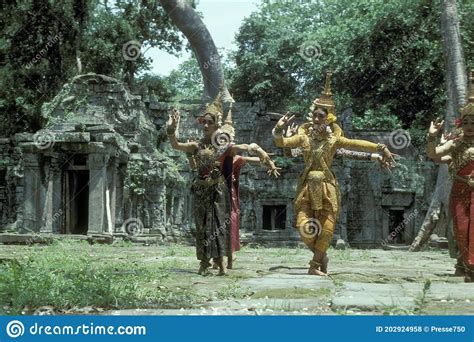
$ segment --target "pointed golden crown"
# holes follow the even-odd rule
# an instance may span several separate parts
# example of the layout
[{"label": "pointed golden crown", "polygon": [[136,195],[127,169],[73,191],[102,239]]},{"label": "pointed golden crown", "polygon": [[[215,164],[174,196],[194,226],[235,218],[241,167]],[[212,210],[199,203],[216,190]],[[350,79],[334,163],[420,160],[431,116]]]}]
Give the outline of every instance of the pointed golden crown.
[{"label": "pointed golden crown", "polygon": [[203,114],[203,116],[208,114],[212,116],[216,124],[219,126],[221,125],[222,115],[222,110],[223,112],[222,105],[222,100],[223,92],[222,87],[221,89],[214,99],[214,101],[206,105],[205,110]]},{"label": "pointed golden crown", "polygon": [[465,106],[461,108],[460,112],[461,114],[461,119],[469,115],[474,115],[474,70],[471,70],[469,80],[469,88],[468,93],[467,102]]},{"label": "pointed golden crown", "polygon": [[224,124],[229,124],[227,125],[233,126],[233,120],[232,113],[233,103],[235,102],[232,96],[231,97],[231,102],[229,104],[229,108],[227,114],[227,115],[224,121]]},{"label": "pointed golden crown", "polygon": [[323,92],[321,96],[313,101],[313,105],[318,108],[323,108],[327,110],[328,114],[332,114],[335,115],[335,105],[332,97],[331,86],[332,71],[330,70],[329,69],[326,75],[325,87]]},{"label": "pointed golden crown", "polygon": [[235,138],[235,130],[233,126],[232,109],[234,101],[235,102],[232,97],[232,100],[229,105],[229,109],[227,113],[227,115],[224,121],[224,123],[220,129],[228,134],[233,142]]}]

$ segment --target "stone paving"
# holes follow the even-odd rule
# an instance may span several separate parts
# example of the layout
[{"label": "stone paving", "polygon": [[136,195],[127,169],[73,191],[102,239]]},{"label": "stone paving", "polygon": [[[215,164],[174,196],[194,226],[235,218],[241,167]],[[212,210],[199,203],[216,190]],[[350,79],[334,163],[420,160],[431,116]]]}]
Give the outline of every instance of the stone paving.
[{"label": "stone paving", "polygon": [[474,314],[474,297],[473,284],[464,283],[462,277],[454,277],[454,260],[449,258],[446,250],[436,250],[414,253],[404,251],[364,250],[330,250],[330,277],[323,278],[307,275],[307,264],[310,254],[306,249],[300,248],[262,248],[258,249],[246,248],[240,252],[234,269],[229,271],[229,277],[200,277],[195,272],[195,267],[173,270],[181,280],[191,283],[192,287],[209,299],[194,309],[170,310],[128,310],[106,311],[105,314],[122,315],[137,314],[208,315],[354,315],[375,314],[396,315],[429,314],[443,315],[454,314]]},{"label": "stone paving", "polygon": [[[462,277],[454,277],[454,259],[449,258],[447,250],[433,249],[415,253],[399,250],[392,251],[377,249],[366,250],[354,249],[337,250],[329,249],[330,277],[320,277],[307,275],[308,262],[311,256],[308,250],[302,247],[286,248],[244,247],[237,255],[235,266],[226,277],[216,276],[218,270],[212,270],[213,275],[205,277],[197,275],[198,262],[195,258],[194,247],[175,244],[169,245],[152,245],[148,246],[132,244],[117,247],[113,245],[93,245],[86,248],[82,243],[77,249],[88,248],[89,255],[98,261],[110,263],[126,260],[132,266],[138,263],[154,271],[163,266],[169,274],[160,286],[175,290],[190,289],[198,295],[199,302],[187,308],[163,308],[151,306],[145,309],[109,310],[81,309],[81,313],[124,315],[365,315],[369,314],[384,315],[463,315],[474,314],[474,284],[464,283]],[[27,253],[29,246],[0,245],[0,260]]]}]

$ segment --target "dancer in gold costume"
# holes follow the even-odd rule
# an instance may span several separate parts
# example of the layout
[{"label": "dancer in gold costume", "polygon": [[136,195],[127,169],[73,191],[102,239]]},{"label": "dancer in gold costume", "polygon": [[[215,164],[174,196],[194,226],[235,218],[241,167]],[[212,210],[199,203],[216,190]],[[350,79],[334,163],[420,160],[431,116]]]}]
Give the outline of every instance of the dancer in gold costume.
[{"label": "dancer in gold costume", "polygon": [[395,165],[394,157],[385,145],[362,140],[347,139],[337,132],[335,110],[330,84],[331,72],[328,72],[324,92],[321,97],[313,102],[308,118],[310,121],[300,126],[296,135],[288,138],[283,136],[283,130],[294,117],[287,114],[279,120],[274,129],[275,144],[282,148],[301,148],[305,164],[305,168],[299,178],[294,206],[296,217],[296,226],[304,243],[309,247],[313,254],[308,273],[312,275],[327,275],[328,267],[328,258],[326,254],[332,239],[340,206],[340,196],[339,187],[334,174],[330,168],[337,150],[341,148],[350,150],[366,152],[380,152],[382,156],[382,162],[389,168]]}]

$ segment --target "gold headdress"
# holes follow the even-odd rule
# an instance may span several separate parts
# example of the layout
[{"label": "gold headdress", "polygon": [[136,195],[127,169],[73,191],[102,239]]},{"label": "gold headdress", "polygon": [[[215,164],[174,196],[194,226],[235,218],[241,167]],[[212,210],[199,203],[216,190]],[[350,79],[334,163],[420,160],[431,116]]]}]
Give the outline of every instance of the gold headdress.
[{"label": "gold headdress", "polygon": [[465,117],[470,115],[474,115],[474,70],[471,70],[470,76],[469,79],[469,86],[467,102],[465,106],[460,109],[461,119]]},{"label": "gold headdress", "polygon": [[331,82],[332,72],[333,71],[329,70],[326,75],[325,87],[323,92],[321,96],[313,101],[311,108],[311,112],[316,108],[323,108],[327,110],[328,114],[327,118],[329,123],[332,123],[336,121],[335,110],[335,105],[332,97],[331,86]]},{"label": "gold headdress", "polygon": [[220,127],[222,123],[222,115],[223,117],[222,110],[222,100],[223,90],[221,89],[215,98],[214,101],[206,105],[203,115],[201,115],[198,119],[198,121],[202,120],[202,118],[206,115],[210,115],[213,119],[218,128],[219,127]]},{"label": "gold headdress", "polygon": [[225,132],[229,135],[232,141],[234,140],[235,136],[235,130],[233,126],[232,109],[234,101],[233,98],[229,105],[229,109],[227,113],[227,115],[224,121],[224,123],[220,129]]}]

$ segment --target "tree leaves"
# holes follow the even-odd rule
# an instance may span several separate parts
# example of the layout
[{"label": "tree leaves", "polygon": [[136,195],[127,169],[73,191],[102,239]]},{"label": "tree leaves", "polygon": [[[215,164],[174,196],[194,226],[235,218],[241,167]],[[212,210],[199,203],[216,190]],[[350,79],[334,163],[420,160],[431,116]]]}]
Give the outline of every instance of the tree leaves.
[{"label": "tree leaves", "polygon": [[[440,2],[426,0],[377,2],[365,0],[345,1],[326,0],[317,2],[270,2],[261,6],[259,10],[246,18],[236,37],[238,48],[235,58],[237,66],[232,78],[231,90],[240,100],[255,101],[263,99],[271,109],[283,111],[288,107],[299,108],[299,113],[305,113],[311,101],[319,95],[323,89],[325,73],[328,68],[334,69],[333,86],[338,113],[351,107],[355,115],[361,116],[360,125],[370,129],[370,121],[380,116],[394,116],[374,124],[378,129],[384,122],[387,129],[398,124],[408,126],[420,113],[424,113],[423,120],[417,120],[417,124],[424,126],[430,120],[444,111],[443,95],[445,90],[443,52],[441,43],[440,12]],[[466,0],[460,3],[461,23],[467,60],[474,60],[474,25],[470,19],[474,13],[474,6]],[[320,55],[316,58],[301,58],[301,48],[308,44],[320,47]]]}]

